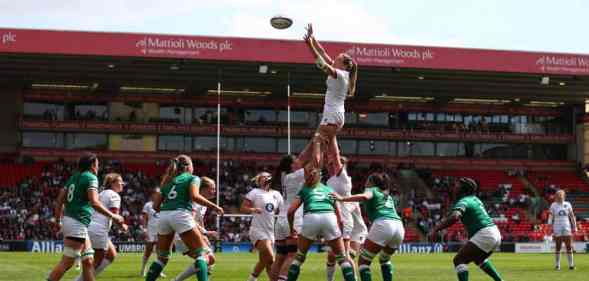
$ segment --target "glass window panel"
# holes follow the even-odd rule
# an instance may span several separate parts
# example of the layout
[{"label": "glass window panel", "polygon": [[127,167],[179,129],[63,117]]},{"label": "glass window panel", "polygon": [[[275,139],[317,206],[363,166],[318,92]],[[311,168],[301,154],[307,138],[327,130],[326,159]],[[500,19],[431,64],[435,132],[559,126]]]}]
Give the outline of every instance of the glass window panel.
[{"label": "glass window panel", "polygon": [[64,120],[64,112],[65,110],[63,105],[45,103],[41,103],[25,102],[24,104],[23,113],[25,117],[29,117],[38,119],[55,120],[60,120],[60,121]]},{"label": "glass window panel", "polygon": [[434,154],[434,143],[430,142],[412,142],[411,148],[410,146],[411,155],[416,156],[433,156]]},{"label": "glass window panel", "polygon": [[[307,139],[295,138],[291,138],[291,154],[296,154],[300,153],[304,149],[307,144],[309,140]],[[288,153],[288,139],[286,138],[280,138],[278,142],[278,151],[281,153]]]},{"label": "glass window panel", "polygon": [[76,133],[74,134],[66,134],[66,148],[71,149],[103,149],[107,148],[108,138],[106,134],[94,134]]},{"label": "glass window panel", "polygon": [[341,152],[340,153],[344,155],[356,155],[357,153],[357,142],[356,140],[342,139],[338,139],[338,144],[340,147]]},{"label": "glass window panel", "polygon": [[81,120],[108,120],[108,110],[106,105],[74,105],[74,112],[75,116],[74,119]]},{"label": "glass window panel", "polygon": [[462,143],[437,143],[436,155],[442,157],[452,157],[463,156],[465,155],[464,144]]},{"label": "glass window panel", "polygon": [[183,107],[173,106],[164,106],[159,108],[159,115],[160,121],[186,124],[191,123],[192,117],[191,110]]},{"label": "glass window panel", "polygon": [[[210,136],[202,136],[198,137],[193,137],[193,149],[196,151],[216,151],[217,143],[217,138]],[[221,151],[234,151],[235,147],[235,139],[228,137],[221,137],[220,141]]]},{"label": "glass window panel", "polygon": [[359,141],[358,142],[358,154],[363,155],[388,155],[388,150],[389,146],[387,141],[375,141],[361,140]]},{"label": "glass window panel", "polygon": [[426,120],[429,121],[434,121],[434,113],[427,113],[426,116]]},{"label": "glass window panel", "polygon": [[375,127],[387,127],[388,125],[388,120],[389,116],[388,113],[368,113],[364,114],[360,114],[358,120],[358,124],[367,125],[369,125]]},{"label": "glass window panel", "polygon": [[262,124],[266,122],[276,122],[277,120],[276,111],[272,110],[246,110],[245,113],[245,121],[247,122],[254,123],[258,123]]},{"label": "glass window panel", "polygon": [[239,152],[276,152],[277,150],[276,146],[277,142],[275,138],[268,138],[250,137],[238,138],[237,148]]},{"label": "glass window panel", "polygon": [[436,120],[440,122],[445,122],[446,120],[446,114],[444,113],[437,113],[437,115]]},{"label": "glass window panel", "polygon": [[23,147],[44,148],[64,148],[64,135],[61,133],[36,132],[35,132],[22,132],[22,143]]},{"label": "glass window panel", "polygon": [[185,141],[184,136],[178,135],[163,135],[158,137],[158,150],[167,151],[184,151],[185,149],[185,145],[184,147]]}]

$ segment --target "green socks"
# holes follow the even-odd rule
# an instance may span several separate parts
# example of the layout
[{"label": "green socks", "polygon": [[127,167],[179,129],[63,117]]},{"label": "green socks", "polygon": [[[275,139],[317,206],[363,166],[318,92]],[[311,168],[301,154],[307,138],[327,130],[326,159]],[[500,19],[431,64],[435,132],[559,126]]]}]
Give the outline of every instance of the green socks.
[{"label": "green socks", "polygon": [[372,281],[370,267],[370,265],[360,265],[359,270],[361,281]]},{"label": "green socks", "polygon": [[288,274],[287,281],[295,281],[297,280],[300,273],[300,266],[296,261],[292,263],[288,271]]},{"label": "green socks", "polygon": [[486,260],[480,265],[481,270],[482,270],[492,278],[493,278],[494,281],[502,281],[502,279],[501,277],[491,262],[492,261]]},{"label": "green socks", "polygon": [[340,264],[340,265],[342,272],[345,281],[356,281],[355,279],[355,275],[352,267],[350,263],[346,261]]},{"label": "green socks", "polygon": [[157,260],[152,263],[146,276],[146,281],[154,281],[158,279],[156,278],[159,278],[162,271],[163,271],[164,265],[158,260]]},{"label": "green socks", "polygon": [[457,273],[458,279],[460,281],[468,281],[468,276],[469,276],[468,272],[468,268],[467,265],[463,264],[460,264],[456,266],[455,269]]},{"label": "green socks", "polygon": [[393,273],[394,269],[392,264],[389,260],[389,262],[383,263],[381,263],[380,268],[381,266],[381,271],[383,279],[383,281],[392,281],[393,279]]}]

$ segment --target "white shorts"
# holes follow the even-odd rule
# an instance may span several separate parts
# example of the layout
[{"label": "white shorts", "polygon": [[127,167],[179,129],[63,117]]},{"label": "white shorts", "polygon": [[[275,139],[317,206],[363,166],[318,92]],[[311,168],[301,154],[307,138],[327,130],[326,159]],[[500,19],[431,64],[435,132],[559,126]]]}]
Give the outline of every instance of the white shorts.
[{"label": "white shorts", "polygon": [[73,218],[66,216],[64,216],[62,222],[62,230],[64,238],[72,237],[73,238],[87,239],[88,237],[88,227],[77,220]]},{"label": "white shorts", "polygon": [[272,231],[256,229],[257,228],[250,228],[249,233],[249,238],[251,242],[254,246],[255,247],[258,241],[263,240],[270,240],[272,244],[273,242],[274,244],[274,232]]},{"label": "white shorts", "polygon": [[571,236],[572,234],[571,228],[570,225],[555,224],[554,226],[553,224],[553,235],[554,237]]},{"label": "white shorts", "polygon": [[480,249],[487,253],[494,251],[501,243],[501,235],[499,229],[495,226],[490,226],[479,230],[473,237],[471,237],[469,241],[476,245]]},{"label": "white shorts", "polygon": [[354,226],[354,221],[351,213],[348,210],[346,205],[340,204],[339,206],[341,218],[343,223],[342,236],[345,239],[351,239],[352,233]]},{"label": "white shorts", "polygon": [[353,228],[351,233],[350,240],[359,244],[363,244],[368,234],[368,230],[367,227],[363,221],[356,221],[355,219]]},{"label": "white shorts", "polygon": [[377,219],[372,225],[368,234],[367,239],[382,247],[388,247],[394,249],[398,249],[403,241],[405,232],[402,222],[400,220],[390,219]]},{"label": "white shorts", "polygon": [[337,222],[337,218],[335,213],[310,213],[304,215],[301,235],[306,238],[311,240],[315,240],[321,237],[327,241],[331,241],[341,237],[341,232]]},{"label": "white shorts", "polygon": [[97,249],[106,250],[108,247],[110,239],[108,235],[108,232],[104,230],[102,226],[95,224],[91,223],[89,227],[88,228],[88,233],[92,246],[93,249]]},{"label": "white shorts", "polygon": [[[290,230],[287,217],[283,216],[279,216],[276,221],[275,224],[275,240],[286,240],[290,235]],[[301,233],[302,223],[302,217],[300,216],[295,215],[293,226],[295,230],[295,232],[300,233]]]},{"label": "white shorts", "polygon": [[158,236],[157,238],[158,232],[158,228],[157,224],[155,225],[149,225],[147,229],[146,236],[146,241],[150,243],[154,243],[157,242]]},{"label": "white shorts", "polygon": [[327,124],[337,125],[338,128],[342,128],[344,126],[345,120],[345,114],[344,112],[340,112],[324,111],[322,115],[322,119],[321,120],[320,125],[329,125]]},{"label": "white shorts", "polygon": [[185,210],[176,210],[172,211],[160,211],[160,218],[158,224],[158,234],[163,235],[167,235],[175,232],[176,233],[181,234],[194,228],[196,224],[192,215],[191,211]]}]

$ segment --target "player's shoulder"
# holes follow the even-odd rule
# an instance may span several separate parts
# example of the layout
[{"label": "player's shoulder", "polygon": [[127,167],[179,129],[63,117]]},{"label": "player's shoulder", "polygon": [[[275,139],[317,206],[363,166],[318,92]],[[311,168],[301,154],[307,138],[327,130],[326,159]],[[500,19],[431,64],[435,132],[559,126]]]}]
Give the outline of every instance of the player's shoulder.
[{"label": "player's shoulder", "polygon": [[572,207],[572,205],[569,201],[565,201],[564,204],[564,205],[568,207]]}]

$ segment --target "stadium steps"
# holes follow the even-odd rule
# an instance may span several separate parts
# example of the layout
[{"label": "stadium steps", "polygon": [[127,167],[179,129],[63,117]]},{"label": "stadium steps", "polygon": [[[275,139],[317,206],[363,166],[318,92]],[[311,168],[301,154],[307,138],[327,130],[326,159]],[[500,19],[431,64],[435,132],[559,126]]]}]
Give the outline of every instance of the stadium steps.
[{"label": "stadium steps", "polygon": [[401,196],[405,198],[400,199],[401,208],[405,208],[410,198],[409,194],[414,190],[416,198],[422,198],[433,199],[434,195],[429,187],[428,187],[414,170],[410,170],[399,170],[399,174],[398,179],[401,191]]}]

